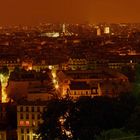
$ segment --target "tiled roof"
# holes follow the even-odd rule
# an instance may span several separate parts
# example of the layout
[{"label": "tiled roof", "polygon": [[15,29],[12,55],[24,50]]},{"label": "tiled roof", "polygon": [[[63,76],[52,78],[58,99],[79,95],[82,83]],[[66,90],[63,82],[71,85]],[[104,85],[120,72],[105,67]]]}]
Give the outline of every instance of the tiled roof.
[{"label": "tiled roof", "polygon": [[91,88],[86,82],[74,81],[73,80],[70,84],[70,90],[90,90]]}]

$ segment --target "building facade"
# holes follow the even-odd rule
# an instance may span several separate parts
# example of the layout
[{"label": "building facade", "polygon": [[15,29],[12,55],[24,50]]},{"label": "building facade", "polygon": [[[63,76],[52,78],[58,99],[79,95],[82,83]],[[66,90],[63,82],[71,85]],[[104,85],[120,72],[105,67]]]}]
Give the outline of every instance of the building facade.
[{"label": "building facade", "polygon": [[18,105],[17,106],[17,134],[18,140],[37,140],[38,138],[37,134],[36,136],[36,131],[38,127],[42,122],[41,115],[45,107],[45,104],[47,103],[41,103],[35,104],[35,102],[31,102],[29,103],[25,103],[21,105],[22,104]]}]

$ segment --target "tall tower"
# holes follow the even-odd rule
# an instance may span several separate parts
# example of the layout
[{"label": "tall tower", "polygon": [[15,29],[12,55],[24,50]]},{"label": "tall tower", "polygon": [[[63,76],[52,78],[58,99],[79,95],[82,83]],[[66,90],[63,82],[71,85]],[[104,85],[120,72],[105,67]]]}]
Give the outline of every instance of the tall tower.
[{"label": "tall tower", "polygon": [[105,27],[104,30],[104,34],[110,34],[110,27]]},{"label": "tall tower", "polygon": [[62,26],[62,33],[65,34],[66,32],[66,25],[64,23]]},{"label": "tall tower", "polygon": [[101,36],[101,30],[98,26],[97,31],[97,36]]}]

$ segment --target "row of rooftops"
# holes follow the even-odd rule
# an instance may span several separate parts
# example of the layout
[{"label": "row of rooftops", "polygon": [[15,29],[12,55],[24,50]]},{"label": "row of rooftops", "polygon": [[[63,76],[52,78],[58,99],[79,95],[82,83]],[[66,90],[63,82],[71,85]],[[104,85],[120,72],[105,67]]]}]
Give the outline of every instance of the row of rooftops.
[{"label": "row of rooftops", "polygon": [[90,90],[91,88],[92,87],[88,84],[86,83],[88,82],[76,81],[71,81],[69,86],[70,90]]},{"label": "row of rooftops", "polygon": [[126,79],[127,79],[127,77],[120,73],[112,70],[106,69],[102,70],[104,69],[97,69],[95,70],[72,70],[62,71],[63,73],[69,77],[71,77],[75,79],[93,79],[104,78],[102,79],[107,78],[117,78],[122,77]]},{"label": "row of rooftops", "polygon": [[[66,62],[70,59],[84,59],[88,61],[90,64],[93,60],[94,63],[95,61],[98,63],[102,62],[111,63],[128,63],[131,61],[135,63],[140,63],[140,55],[128,55],[122,56],[118,55],[114,55],[110,53],[108,54],[107,55],[105,51],[104,54],[100,55],[100,53],[96,52],[98,53],[93,52],[93,49],[92,52],[88,52],[88,50],[85,54],[85,50],[79,51],[79,49],[75,49],[77,50],[70,52],[72,53],[66,53],[62,51],[59,51],[59,49],[55,49],[57,50],[51,52],[50,54],[49,50],[47,53],[44,49],[44,54],[38,54],[30,53],[30,55],[29,57],[27,53],[28,58],[24,57],[26,56],[23,52],[24,55],[20,55],[20,53],[11,53],[9,49],[9,52],[4,52],[6,53],[1,52],[0,55],[0,61],[3,61],[1,62],[6,63],[8,60],[8,63],[20,63],[20,64],[25,61],[28,61],[29,58],[30,62],[32,60],[33,65],[43,65],[42,62],[43,59],[44,61],[44,65],[54,65],[64,63],[68,63]],[[36,51],[40,53],[40,50]]]}]

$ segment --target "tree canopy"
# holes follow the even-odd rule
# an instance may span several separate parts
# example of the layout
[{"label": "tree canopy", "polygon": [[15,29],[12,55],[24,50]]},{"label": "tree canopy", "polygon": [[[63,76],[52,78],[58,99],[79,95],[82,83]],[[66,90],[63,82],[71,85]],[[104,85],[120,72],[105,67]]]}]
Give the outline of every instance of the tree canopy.
[{"label": "tree canopy", "polygon": [[128,118],[132,115],[131,114],[134,110],[135,106],[135,102],[131,95],[127,94],[128,95],[123,95],[115,98],[105,97],[93,97],[95,98],[85,97],[81,98],[75,102],[72,101],[68,99],[58,99],[51,101],[50,102],[47,107],[42,116],[43,122],[40,126],[38,130],[38,134],[42,137],[42,140],[50,140],[54,139],[67,140],[73,139],[74,140],[86,140],[84,139],[92,140],[94,139],[96,135],[98,135],[105,130],[107,131],[108,130],[116,128],[120,129],[120,128],[124,127],[127,122]]}]

